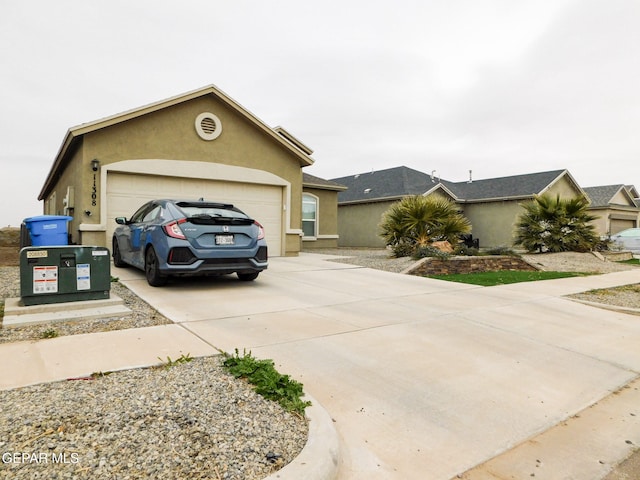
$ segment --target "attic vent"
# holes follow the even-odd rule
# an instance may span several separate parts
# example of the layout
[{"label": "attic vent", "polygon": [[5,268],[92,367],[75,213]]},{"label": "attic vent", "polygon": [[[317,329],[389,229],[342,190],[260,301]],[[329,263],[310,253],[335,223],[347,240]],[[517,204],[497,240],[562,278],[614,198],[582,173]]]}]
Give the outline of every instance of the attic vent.
[{"label": "attic vent", "polygon": [[370,193],[372,189],[370,188],[368,188],[364,190],[365,195],[366,194]]},{"label": "attic vent", "polygon": [[209,135],[214,133],[216,129],[216,124],[214,120],[212,118],[206,117],[200,122],[201,127],[204,132]]},{"label": "attic vent", "polygon": [[222,127],[220,119],[215,115],[208,112],[204,112],[197,116],[195,123],[195,129],[201,139],[208,141],[213,140],[219,137],[222,132]]}]

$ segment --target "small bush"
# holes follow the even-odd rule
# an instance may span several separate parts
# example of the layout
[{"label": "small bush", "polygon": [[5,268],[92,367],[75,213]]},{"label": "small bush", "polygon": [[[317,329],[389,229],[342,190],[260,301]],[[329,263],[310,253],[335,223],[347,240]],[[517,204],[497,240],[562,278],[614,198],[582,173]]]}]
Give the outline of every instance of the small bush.
[{"label": "small bush", "polygon": [[442,251],[430,245],[424,246],[418,246],[415,250],[413,257],[417,259],[421,258],[430,257],[445,260],[449,259],[451,256],[451,254]]},{"label": "small bush", "polygon": [[486,254],[489,255],[502,256],[500,255],[511,256],[519,256],[514,250],[509,247],[505,246],[498,246],[486,250]]},{"label": "small bush", "polygon": [[612,250],[613,246],[613,242],[608,238],[601,238],[593,245],[593,250],[599,252]]},{"label": "small bush", "polygon": [[55,338],[59,336],[58,332],[55,329],[51,328],[50,329],[44,330],[41,335],[41,338],[45,339],[50,338]]},{"label": "small bush", "polygon": [[410,244],[403,242],[401,242],[391,246],[392,253],[395,258],[399,258],[413,256],[415,249],[415,245]]},{"label": "small bush", "polygon": [[480,255],[480,253],[478,249],[474,247],[470,247],[462,243],[457,246],[456,247],[454,253],[455,255],[464,256],[476,256]]},{"label": "small bush", "polygon": [[311,405],[311,402],[302,400],[303,392],[303,385],[295,380],[291,379],[289,375],[280,374],[275,368],[273,360],[259,360],[252,356],[251,352],[244,351],[242,357],[236,348],[234,357],[225,353],[224,365],[235,378],[245,378],[255,387],[255,391],[267,399],[278,402],[285,410],[303,415],[306,407]]}]

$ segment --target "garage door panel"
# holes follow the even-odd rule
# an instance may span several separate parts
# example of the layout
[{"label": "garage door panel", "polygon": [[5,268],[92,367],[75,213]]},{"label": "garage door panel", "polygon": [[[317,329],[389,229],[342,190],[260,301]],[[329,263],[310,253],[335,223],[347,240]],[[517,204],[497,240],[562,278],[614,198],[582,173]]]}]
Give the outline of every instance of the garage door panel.
[{"label": "garage door panel", "polygon": [[232,203],[264,226],[271,256],[281,256],[282,242],[282,186],[247,184],[233,182],[146,175],[140,175],[110,172],[107,181],[107,237],[110,241],[116,226],[115,218],[121,216],[130,217],[141,205],[150,200],[163,198],[194,199],[204,198],[205,200]]},{"label": "garage door panel", "polygon": [[615,234],[627,229],[635,227],[635,223],[633,220],[619,219],[611,219],[610,224],[610,233]]}]

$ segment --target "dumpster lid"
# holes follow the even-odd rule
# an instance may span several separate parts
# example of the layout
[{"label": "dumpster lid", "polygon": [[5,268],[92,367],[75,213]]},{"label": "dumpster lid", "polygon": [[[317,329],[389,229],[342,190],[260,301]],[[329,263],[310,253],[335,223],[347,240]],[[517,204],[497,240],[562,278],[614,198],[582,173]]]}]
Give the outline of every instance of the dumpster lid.
[{"label": "dumpster lid", "polygon": [[70,216],[58,215],[38,215],[40,216],[28,217],[23,220],[24,223],[42,222],[49,221],[63,221],[61,220],[69,221],[74,218]]}]

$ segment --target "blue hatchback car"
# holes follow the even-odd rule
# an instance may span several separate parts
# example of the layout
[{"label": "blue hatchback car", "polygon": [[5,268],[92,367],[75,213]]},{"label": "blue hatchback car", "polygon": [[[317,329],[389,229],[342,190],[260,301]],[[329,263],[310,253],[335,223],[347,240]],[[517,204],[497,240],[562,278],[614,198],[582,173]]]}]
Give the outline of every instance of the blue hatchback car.
[{"label": "blue hatchback car", "polygon": [[144,270],[148,283],[152,286],[163,286],[170,275],[221,275],[235,273],[241,281],[253,281],[268,265],[268,253],[264,230],[259,223],[231,204],[203,201],[161,199],[148,202],[136,211],[131,218],[118,217],[114,220],[119,225],[114,232],[112,247],[114,265],[118,267],[132,266]]}]

